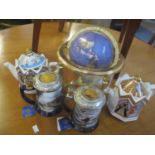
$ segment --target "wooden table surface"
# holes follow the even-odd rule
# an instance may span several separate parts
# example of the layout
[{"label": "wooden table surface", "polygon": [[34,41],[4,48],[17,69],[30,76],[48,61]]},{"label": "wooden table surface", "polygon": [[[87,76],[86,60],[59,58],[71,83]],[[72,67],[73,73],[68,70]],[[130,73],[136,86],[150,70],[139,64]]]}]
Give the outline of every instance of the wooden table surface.
[{"label": "wooden table surface", "polygon": [[[3,65],[4,62],[9,61],[14,64],[15,58],[19,57],[20,54],[26,50],[31,48],[32,41],[32,37],[33,25],[29,24],[30,25],[18,26],[0,31],[0,134],[34,134],[32,127],[33,125],[37,124],[40,130],[39,134],[82,134],[84,134],[75,130],[70,130],[62,132],[57,132],[56,121],[56,117],[52,117],[48,118],[43,117],[38,114],[32,117],[26,118],[22,118],[22,110],[23,106],[28,105],[22,99],[19,92],[18,83],[7,69]],[[155,134],[155,95],[144,108],[138,120],[134,122],[124,123],[112,117],[109,113],[106,107],[104,109],[100,117],[100,123],[97,129],[90,134]],[[140,75],[144,81],[149,81],[155,84],[155,48],[154,48],[139,40],[135,38],[130,49],[129,54],[126,60],[125,65],[121,73],[128,73],[132,75]],[[47,58],[51,61],[56,61],[57,59],[56,53],[59,46],[69,37],[81,28],[89,26],[85,24],[74,24],[66,23],[64,31],[60,33],[57,31],[58,27],[58,23],[43,23],[40,36],[39,50],[38,51],[45,54]],[[64,68],[64,80],[67,82],[71,80],[74,76],[72,72]],[[118,41],[119,32],[114,31],[108,29]],[[63,111],[57,116],[64,116],[69,115]]]}]

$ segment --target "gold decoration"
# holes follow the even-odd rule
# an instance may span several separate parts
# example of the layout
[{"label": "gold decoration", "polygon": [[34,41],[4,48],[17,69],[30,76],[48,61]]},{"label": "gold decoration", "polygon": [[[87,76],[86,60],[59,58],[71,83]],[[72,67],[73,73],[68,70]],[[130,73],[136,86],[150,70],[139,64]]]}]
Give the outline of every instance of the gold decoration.
[{"label": "gold decoration", "polygon": [[57,55],[60,62],[69,69],[75,72],[82,74],[87,74],[91,75],[100,76],[111,75],[117,73],[123,68],[124,64],[124,58],[121,54],[116,65],[112,67],[108,70],[104,71],[101,69],[95,69],[81,66],[76,64],[72,62],[68,59],[69,57],[68,50],[67,45],[68,47],[68,42],[64,43],[64,44],[60,46],[59,50],[57,51]]},{"label": "gold decoration", "polygon": [[132,79],[122,81],[121,86],[123,90],[127,93],[129,93],[133,94],[133,96],[139,97],[144,96],[145,93],[142,87],[141,78],[139,77],[135,77]]},{"label": "gold decoration", "polygon": [[43,73],[45,74],[41,74],[39,78],[41,82],[48,83],[52,82],[56,80],[56,78],[55,74],[51,73]]},{"label": "gold decoration", "polygon": [[84,96],[85,96],[90,99],[93,100],[97,99],[98,96],[95,90],[90,88],[89,88],[83,91],[85,92],[83,92]]}]

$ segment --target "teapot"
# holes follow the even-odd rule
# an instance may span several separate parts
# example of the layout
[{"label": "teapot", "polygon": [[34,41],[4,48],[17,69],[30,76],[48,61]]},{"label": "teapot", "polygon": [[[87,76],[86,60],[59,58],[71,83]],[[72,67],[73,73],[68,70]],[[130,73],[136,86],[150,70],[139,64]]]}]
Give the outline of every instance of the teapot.
[{"label": "teapot", "polygon": [[59,64],[56,62],[51,62],[49,63],[47,58],[43,55],[45,54],[39,54],[32,51],[28,51],[23,54],[22,53],[18,59],[15,59],[15,65],[14,65],[9,62],[5,62],[4,65],[7,69],[8,68],[11,73],[15,78],[15,79],[19,81],[19,84],[21,95],[24,99],[25,100],[30,103],[35,103],[30,100],[31,99],[26,98],[25,93],[28,94],[35,94],[36,92],[33,86],[33,80],[34,76],[42,72],[51,71],[51,70],[55,72],[59,72],[59,68],[60,68]]},{"label": "teapot", "polygon": [[151,82],[144,82],[141,78],[140,76],[131,76],[127,74],[124,74],[118,78],[114,86],[115,87],[110,87],[104,90],[105,93],[107,93],[107,105],[108,109],[111,114],[111,115],[124,122],[136,121],[139,117],[142,110],[145,104],[147,104],[150,99],[155,93],[155,85],[150,83]]}]

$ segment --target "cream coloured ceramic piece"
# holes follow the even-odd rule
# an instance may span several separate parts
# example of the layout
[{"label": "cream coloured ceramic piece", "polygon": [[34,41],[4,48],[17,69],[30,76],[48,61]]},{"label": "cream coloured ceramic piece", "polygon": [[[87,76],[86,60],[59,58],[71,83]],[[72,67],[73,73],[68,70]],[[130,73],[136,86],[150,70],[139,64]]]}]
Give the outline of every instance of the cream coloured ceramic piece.
[{"label": "cream coloured ceramic piece", "polygon": [[110,89],[106,92],[108,92],[108,101],[107,105],[110,112],[113,116],[119,119],[124,122],[134,121],[138,119],[141,111],[142,110],[144,105],[149,101],[151,97],[155,92],[155,85],[148,83],[143,82],[139,77],[130,76],[127,74],[126,74],[122,76],[116,81],[115,87],[112,89]]}]

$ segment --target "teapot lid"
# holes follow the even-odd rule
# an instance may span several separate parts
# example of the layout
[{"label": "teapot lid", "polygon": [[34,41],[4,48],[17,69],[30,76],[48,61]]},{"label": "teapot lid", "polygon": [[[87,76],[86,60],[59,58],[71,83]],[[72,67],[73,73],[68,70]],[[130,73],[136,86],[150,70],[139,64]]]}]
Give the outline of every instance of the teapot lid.
[{"label": "teapot lid", "polygon": [[134,95],[132,96],[140,97],[145,96],[145,92],[142,85],[142,81],[140,77],[135,77],[132,79],[125,80],[121,82],[121,88],[127,93],[131,93]]},{"label": "teapot lid", "polygon": [[16,67],[20,67],[21,70],[29,70],[36,69],[44,65],[46,61],[46,59],[44,55],[42,54],[40,55],[31,51],[32,52],[25,53],[27,54],[23,54],[18,58],[19,59],[15,61],[16,65]]},{"label": "teapot lid", "polygon": [[118,86],[119,90],[120,97],[121,96],[131,96],[134,102],[136,103],[145,98],[146,98],[146,90],[144,88],[142,79],[138,76],[136,77],[132,77],[126,76],[124,79],[120,80],[120,82],[116,84]]}]

